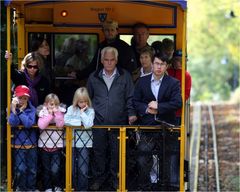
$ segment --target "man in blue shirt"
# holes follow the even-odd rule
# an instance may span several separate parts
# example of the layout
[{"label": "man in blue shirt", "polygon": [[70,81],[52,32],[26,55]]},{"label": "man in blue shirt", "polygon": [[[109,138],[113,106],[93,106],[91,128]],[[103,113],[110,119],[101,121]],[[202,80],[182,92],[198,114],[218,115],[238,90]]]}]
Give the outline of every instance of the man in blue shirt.
[{"label": "man in blue shirt", "polygon": [[[182,105],[182,101],[180,89],[180,82],[177,80],[169,76],[165,73],[168,66],[167,62],[167,58],[160,55],[155,55],[153,59],[152,65],[153,73],[149,75],[140,78],[135,87],[134,95],[134,99],[133,99],[136,110],[139,117],[139,123],[142,125],[158,125],[160,124],[157,120],[163,121],[167,123],[174,124],[176,120],[175,113]],[[153,165],[153,156],[152,151],[155,150],[159,146],[161,134],[148,130],[141,130],[140,133],[140,139],[137,147],[139,154],[137,160],[139,168],[138,184],[139,190],[151,190],[150,172]]]}]

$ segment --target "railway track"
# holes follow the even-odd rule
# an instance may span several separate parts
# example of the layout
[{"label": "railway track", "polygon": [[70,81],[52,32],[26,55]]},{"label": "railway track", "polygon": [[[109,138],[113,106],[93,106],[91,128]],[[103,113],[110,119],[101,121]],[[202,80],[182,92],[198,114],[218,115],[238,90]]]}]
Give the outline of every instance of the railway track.
[{"label": "railway track", "polygon": [[218,152],[216,130],[215,123],[212,106],[210,105],[203,105],[200,103],[196,104],[198,105],[194,105],[193,112],[193,117],[194,121],[192,127],[190,146],[190,191],[215,191],[220,192],[220,184],[219,169]]}]

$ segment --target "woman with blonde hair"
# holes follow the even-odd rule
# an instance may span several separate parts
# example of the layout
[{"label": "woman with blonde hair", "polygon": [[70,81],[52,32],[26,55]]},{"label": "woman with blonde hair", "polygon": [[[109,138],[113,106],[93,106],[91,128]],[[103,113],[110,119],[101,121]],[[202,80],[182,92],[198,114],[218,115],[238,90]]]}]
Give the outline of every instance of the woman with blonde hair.
[{"label": "woman with blonde hair", "polygon": [[72,105],[68,107],[67,112],[64,117],[65,125],[78,126],[78,128],[73,130],[74,137],[73,148],[73,166],[72,170],[73,176],[73,184],[76,191],[88,191],[88,178],[89,156],[89,150],[92,146],[92,131],[88,129],[89,130],[79,130],[80,126],[83,126],[84,129],[91,128],[93,125],[95,114],[94,109],[93,111],[92,105],[87,89],[84,87],[79,87],[75,92]]},{"label": "woman with blonde hair", "polygon": [[[48,94],[50,89],[49,82],[40,72],[40,69],[43,64],[43,60],[42,60],[40,55],[36,52],[31,52],[26,55],[22,61],[22,68],[23,69],[19,70],[14,66],[16,65],[11,64],[11,77],[12,81],[16,88],[19,85],[26,85],[30,90],[30,100],[32,104],[36,107],[41,103],[43,103],[46,95]],[[5,58],[8,59],[12,59],[12,54],[6,51]]]}]

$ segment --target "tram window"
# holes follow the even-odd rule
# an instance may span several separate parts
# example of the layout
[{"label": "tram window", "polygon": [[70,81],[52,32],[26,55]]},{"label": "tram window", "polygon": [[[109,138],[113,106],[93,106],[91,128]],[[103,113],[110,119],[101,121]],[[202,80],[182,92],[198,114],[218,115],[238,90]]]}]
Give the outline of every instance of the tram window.
[{"label": "tram window", "polygon": [[[173,40],[174,42],[174,35],[149,35],[148,41],[147,41],[150,46],[152,43],[152,42],[157,41],[161,41],[165,38],[168,38]],[[121,34],[120,37],[120,39],[124,41],[130,45],[131,45],[131,40],[133,36],[134,35],[125,35]]]},{"label": "tram window", "polygon": [[78,71],[82,70],[88,66],[94,55],[97,48],[98,36],[95,34],[54,34],[54,43],[55,71],[55,75],[57,79],[62,79],[67,78],[68,74],[72,72],[73,71]]}]

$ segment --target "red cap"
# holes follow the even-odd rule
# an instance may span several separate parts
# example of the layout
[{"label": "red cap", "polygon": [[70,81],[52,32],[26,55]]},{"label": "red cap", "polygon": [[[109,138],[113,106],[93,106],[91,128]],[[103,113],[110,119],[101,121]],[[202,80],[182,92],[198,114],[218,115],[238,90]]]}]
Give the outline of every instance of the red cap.
[{"label": "red cap", "polygon": [[24,85],[20,85],[16,87],[14,92],[15,96],[20,97],[21,96],[25,96],[23,95],[30,97],[30,91],[28,87]]}]

